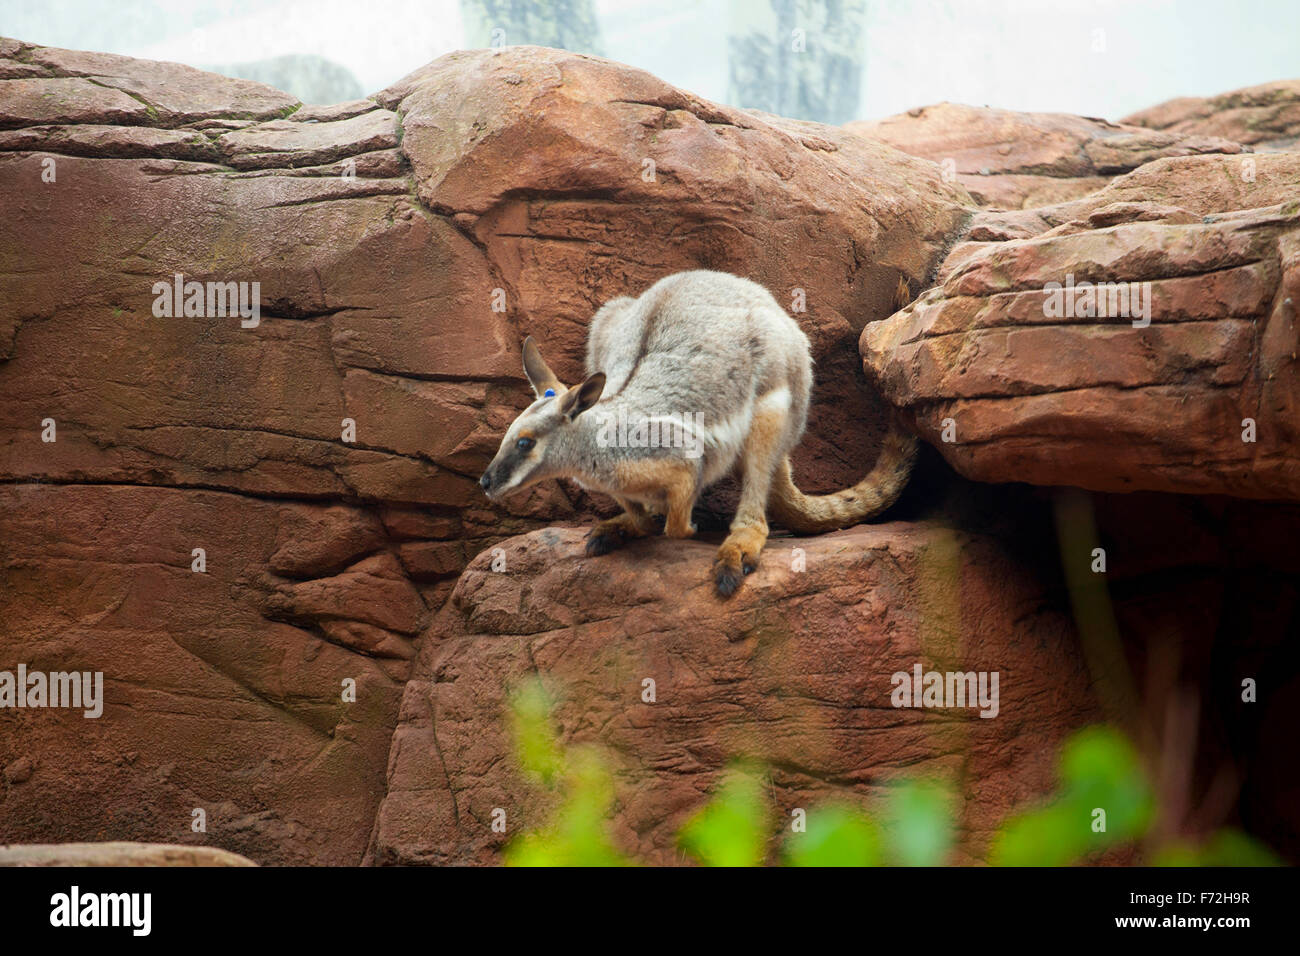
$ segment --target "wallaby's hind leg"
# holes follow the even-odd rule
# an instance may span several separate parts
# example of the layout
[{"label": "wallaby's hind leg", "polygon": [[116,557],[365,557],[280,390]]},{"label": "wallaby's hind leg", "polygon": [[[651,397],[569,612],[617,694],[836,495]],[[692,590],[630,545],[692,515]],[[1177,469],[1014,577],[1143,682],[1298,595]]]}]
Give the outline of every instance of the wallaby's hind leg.
[{"label": "wallaby's hind leg", "polygon": [[654,517],[638,502],[616,497],[615,499],[624,509],[623,513],[611,519],[602,521],[594,526],[587,539],[586,552],[587,556],[599,556],[621,547],[630,539],[649,536],[655,532],[656,524]]},{"label": "wallaby's hind leg", "polygon": [[691,513],[698,493],[699,467],[694,461],[666,456],[644,459],[627,461],[616,467],[618,486],[627,494],[662,502],[665,519],[664,534],[670,537],[682,538],[694,535],[696,528],[690,523]]},{"label": "wallaby's hind leg", "polygon": [[718,595],[729,597],[740,587],[744,576],[755,570],[769,533],[766,512],[773,474],[781,455],[781,440],[787,428],[787,410],[783,408],[760,409],[756,413],[742,455],[742,490],[735,517],[730,527],[730,533],[718,551],[712,570]]},{"label": "wallaby's hind leg", "polygon": [[692,512],[698,493],[698,476],[693,466],[677,469],[665,484],[665,535],[675,538],[685,538],[693,536],[697,529],[691,521]]}]

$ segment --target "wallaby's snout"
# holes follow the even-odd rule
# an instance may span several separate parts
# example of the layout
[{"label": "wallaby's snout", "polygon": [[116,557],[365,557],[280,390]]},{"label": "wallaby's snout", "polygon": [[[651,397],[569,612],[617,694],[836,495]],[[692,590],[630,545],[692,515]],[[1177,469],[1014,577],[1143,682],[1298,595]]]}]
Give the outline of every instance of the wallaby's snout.
[{"label": "wallaby's snout", "polygon": [[498,454],[487,467],[478,482],[481,488],[490,501],[498,501],[503,497],[503,493],[514,484],[512,477],[518,465],[523,464],[513,460],[513,455]]}]

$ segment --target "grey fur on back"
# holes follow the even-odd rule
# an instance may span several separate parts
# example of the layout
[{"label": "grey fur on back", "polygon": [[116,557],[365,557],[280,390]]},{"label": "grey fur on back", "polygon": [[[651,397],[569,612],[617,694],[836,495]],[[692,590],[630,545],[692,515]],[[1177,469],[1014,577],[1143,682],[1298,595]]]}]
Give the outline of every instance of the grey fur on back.
[{"label": "grey fur on back", "polygon": [[[701,483],[709,484],[724,476],[735,463],[744,446],[756,408],[764,401],[786,403],[791,411],[779,446],[782,454],[790,453],[802,437],[806,424],[812,381],[812,361],[807,336],[766,289],[750,280],[719,272],[701,270],[670,275],[636,298],[613,299],[597,312],[588,331],[587,373],[606,373],[605,393],[595,410],[612,415],[623,405],[630,416],[698,414],[705,425]],[[660,449],[660,454],[680,454],[680,450]]]}]

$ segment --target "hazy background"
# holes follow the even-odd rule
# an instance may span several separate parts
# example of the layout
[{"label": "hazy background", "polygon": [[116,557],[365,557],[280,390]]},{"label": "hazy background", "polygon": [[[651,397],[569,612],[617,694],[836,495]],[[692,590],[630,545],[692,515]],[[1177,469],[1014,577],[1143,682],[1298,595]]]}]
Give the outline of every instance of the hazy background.
[{"label": "hazy background", "polygon": [[445,52],[467,47],[532,42],[595,53],[637,66],[709,99],[828,122],[879,117],[942,100],[1026,110],[1064,111],[1114,119],[1174,96],[1211,94],[1266,81],[1300,76],[1300,0],[854,0],[367,0],[167,0],[0,0],[0,34],[36,43],[176,61],[269,82],[314,103],[371,94]]}]

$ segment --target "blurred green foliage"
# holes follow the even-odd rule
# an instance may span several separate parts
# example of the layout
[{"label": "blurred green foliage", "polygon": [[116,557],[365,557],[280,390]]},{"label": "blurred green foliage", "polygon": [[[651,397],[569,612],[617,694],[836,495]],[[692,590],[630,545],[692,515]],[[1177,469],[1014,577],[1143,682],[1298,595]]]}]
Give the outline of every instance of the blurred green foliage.
[{"label": "blurred green foliage", "polygon": [[915,780],[905,782],[891,791],[886,807],[886,817],[891,846],[890,863],[913,866],[930,866],[941,865],[945,862],[954,839],[952,809],[954,798],[946,788],[933,781]]},{"label": "blurred green foliage", "polygon": [[678,846],[701,863],[712,866],[756,866],[763,863],[767,855],[768,824],[769,810],[763,792],[762,780],[755,768],[739,764],[733,766],[710,801],[685,824],[678,835]]},{"label": "blurred green foliage", "polygon": [[522,770],[548,787],[554,786],[558,777],[564,773],[565,767],[564,757],[551,724],[551,713],[556,703],[540,680],[528,680],[518,686],[511,695],[509,719],[517,760]]},{"label": "blurred green foliage", "polygon": [[526,833],[508,844],[505,853],[506,864],[514,866],[619,866],[631,863],[610,843],[607,826],[615,796],[613,782],[598,753],[592,748],[561,749],[549,717],[555,703],[540,681],[523,683],[511,697],[510,715],[517,761],[524,773],[541,786],[559,795],[560,806],[546,827]]},{"label": "blurred green foliage", "polygon": [[1172,867],[1199,866],[1282,866],[1282,862],[1272,851],[1239,830],[1228,828],[1219,831],[1199,847],[1179,842],[1163,847],[1154,854],[1153,865]]},{"label": "blurred green foliage", "polygon": [[[1112,847],[1137,844],[1149,835],[1157,805],[1137,753],[1120,731],[1098,725],[1076,733],[1065,743],[1059,762],[1060,789],[1043,806],[1010,816],[995,834],[988,853],[991,864],[1007,866],[1058,866],[1079,863]],[[607,828],[616,799],[612,779],[597,751],[590,747],[562,748],[551,723],[554,701],[538,680],[524,682],[512,695],[510,716],[518,762],[525,775],[558,798],[558,807],[544,826],[511,840],[505,851],[507,866],[608,866],[633,864],[611,842]],[[955,838],[955,794],[937,781],[911,780],[889,787],[877,818],[843,801],[791,812],[790,831],[774,857],[787,866],[824,867],[895,865],[932,866],[947,863]],[[765,771],[753,762],[735,762],[705,805],[688,819],[678,834],[678,847],[695,862],[709,866],[759,866],[773,859],[774,816]],[[1165,866],[1276,865],[1280,861],[1265,847],[1237,830],[1220,830],[1200,846],[1180,843],[1148,848],[1152,863]]]},{"label": "blurred green foliage", "polygon": [[1091,853],[1116,844],[1129,842],[1145,834],[1154,816],[1154,800],[1136,752],[1124,736],[1110,727],[1090,727],[1078,732],[1064,745],[1058,770],[1063,785],[1056,798],[1043,807],[1017,815],[1005,821],[992,842],[989,861],[996,865],[1021,866],[1056,866],[1072,864]]},{"label": "blurred green foliage", "polygon": [[843,804],[830,804],[808,812],[805,832],[792,834],[786,843],[784,855],[787,865],[801,867],[846,867],[879,865],[882,860],[882,837],[879,827],[868,817],[856,808]]}]

